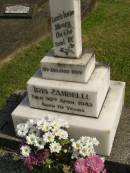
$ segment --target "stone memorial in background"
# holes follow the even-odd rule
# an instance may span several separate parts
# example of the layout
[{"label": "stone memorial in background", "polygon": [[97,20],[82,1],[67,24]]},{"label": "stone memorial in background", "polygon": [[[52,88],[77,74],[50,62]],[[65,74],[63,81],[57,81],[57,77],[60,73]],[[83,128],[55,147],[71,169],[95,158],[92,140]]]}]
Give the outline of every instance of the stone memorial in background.
[{"label": "stone memorial in background", "polygon": [[21,4],[23,3],[19,4],[12,3],[14,4],[9,4],[5,3],[1,8],[0,17],[32,17],[32,7],[28,4]]},{"label": "stone memorial in background", "polygon": [[11,13],[9,14],[15,13],[16,14],[20,13],[24,14],[29,13],[30,9],[30,7],[22,5],[9,5],[11,6],[6,6],[5,9],[5,13]]},{"label": "stone memorial in background", "polygon": [[69,0],[65,1],[61,0],[50,0],[50,5],[52,29],[54,47],[49,52],[41,61],[41,69],[34,74],[27,83],[27,89],[28,95],[12,113],[13,120],[15,128],[18,123],[24,122],[28,119],[34,119],[45,118],[46,116],[53,117],[57,117],[65,119],[70,123],[70,133],[72,137],[76,138],[80,136],[90,136],[95,137],[101,142],[97,149],[97,153],[106,156],[110,155],[114,139],[120,118],[124,102],[125,84],[124,82],[110,80],[110,67],[95,61],[95,55],[93,51],[89,50],[82,51],[81,34],[80,4],[80,0]]}]

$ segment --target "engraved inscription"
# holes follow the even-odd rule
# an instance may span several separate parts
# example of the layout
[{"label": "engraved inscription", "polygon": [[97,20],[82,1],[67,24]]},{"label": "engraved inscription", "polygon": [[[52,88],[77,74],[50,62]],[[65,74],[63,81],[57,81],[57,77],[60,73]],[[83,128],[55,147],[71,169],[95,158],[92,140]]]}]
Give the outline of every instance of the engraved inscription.
[{"label": "engraved inscription", "polygon": [[93,104],[91,99],[88,93],[84,92],[77,92],[62,90],[52,88],[46,89],[48,88],[33,87],[31,91],[32,91],[31,98],[33,102],[39,104],[40,108],[46,109],[49,110],[55,110],[61,112],[65,112],[79,114],[83,114],[85,115],[86,110],[91,108],[91,109],[93,108]]},{"label": "engraved inscription", "polygon": [[64,11],[60,13],[57,14],[57,16],[51,17],[51,21],[53,26],[54,31],[56,40],[55,41],[55,47],[59,47],[60,52],[61,52],[68,56],[70,53],[73,54],[74,54],[74,51],[73,50],[75,46],[74,39],[74,30],[72,20],[73,15],[74,17],[74,11],[72,10],[68,11]]},{"label": "engraved inscription", "polygon": [[56,73],[68,74],[72,74],[76,75],[74,74],[78,75],[82,75],[83,73],[84,72],[80,70],[76,70],[65,68],[67,69],[59,68],[57,67],[59,66],[54,67],[50,67],[50,68],[45,66],[45,68],[43,65],[42,70],[43,72],[47,73],[51,72]]}]

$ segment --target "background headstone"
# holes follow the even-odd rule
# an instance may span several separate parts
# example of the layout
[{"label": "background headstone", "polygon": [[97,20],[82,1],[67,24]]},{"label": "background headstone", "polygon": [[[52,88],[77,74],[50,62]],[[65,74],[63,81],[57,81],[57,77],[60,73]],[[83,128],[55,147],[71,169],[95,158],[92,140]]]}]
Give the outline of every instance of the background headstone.
[{"label": "background headstone", "polygon": [[0,12],[0,17],[32,17],[32,6],[31,8],[30,4],[4,4],[2,7],[1,14]]},{"label": "background headstone", "polygon": [[[27,46],[44,37],[50,33],[50,18],[49,13],[48,0],[0,0],[0,62],[5,60],[8,56],[13,56],[22,48]],[[6,4],[10,4],[14,5],[15,4],[20,4],[18,3],[29,5],[32,9],[33,11],[32,18],[26,18],[7,17],[3,17],[2,14],[2,9]],[[88,1],[81,0],[82,8],[82,18],[86,17],[90,11],[94,5],[95,0],[86,0]],[[25,28],[26,25],[26,30]]]},{"label": "background headstone", "polygon": [[8,5],[10,6],[6,6],[5,9],[4,13],[21,13],[26,14],[24,13],[29,13],[30,9],[30,7],[29,6],[21,5]]}]

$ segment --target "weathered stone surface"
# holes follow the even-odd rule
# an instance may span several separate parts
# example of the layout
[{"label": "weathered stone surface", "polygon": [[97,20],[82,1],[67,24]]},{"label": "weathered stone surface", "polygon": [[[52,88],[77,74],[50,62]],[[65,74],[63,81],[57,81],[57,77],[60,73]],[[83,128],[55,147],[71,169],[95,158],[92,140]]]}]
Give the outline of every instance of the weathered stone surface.
[{"label": "weathered stone surface", "polygon": [[83,53],[80,59],[69,59],[57,57],[54,57],[54,54],[52,49],[41,61],[41,66],[42,76],[44,79],[59,80],[65,81],[82,82],[87,82],[91,76],[95,68],[95,56],[94,52],[87,50]]},{"label": "weathered stone surface", "polygon": [[79,116],[63,113],[59,113],[37,109],[31,108],[29,105],[28,98],[27,98],[16,108],[12,114],[14,124],[15,128],[18,123],[24,122],[28,119],[39,119],[43,118],[47,116],[54,117],[58,117],[67,120],[70,125],[70,130],[69,130],[72,137],[76,138],[82,136],[87,136],[85,135],[96,137],[100,142],[100,144],[98,148],[97,147],[97,152],[102,155],[110,155],[110,154],[116,131],[119,121],[122,110],[122,108],[124,101],[125,83],[121,82],[119,82],[111,81],[110,89],[107,96],[100,114],[99,118],[97,119],[89,117],[85,117]]},{"label": "weathered stone surface", "polygon": [[27,88],[29,99],[30,105],[31,107],[62,112],[75,114],[94,117],[98,117],[103,103],[104,101],[109,88],[110,82],[110,71],[109,67],[108,67],[100,65],[95,67],[95,69],[88,83],[84,83],[68,82],[64,81],[50,80],[42,79],[41,76],[41,71],[38,71],[27,83]]}]

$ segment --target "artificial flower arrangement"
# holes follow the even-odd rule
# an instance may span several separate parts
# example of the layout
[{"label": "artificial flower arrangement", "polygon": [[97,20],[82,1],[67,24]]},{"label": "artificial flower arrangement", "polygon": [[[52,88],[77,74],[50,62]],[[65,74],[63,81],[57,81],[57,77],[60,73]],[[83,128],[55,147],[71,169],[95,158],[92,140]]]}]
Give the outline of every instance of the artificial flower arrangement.
[{"label": "artificial flower arrangement", "polygon": [[69,128],[68,123],[63,120],[55,118],[48,118],[36,121],[32,120],[26,121],[28,122],[17,125],[17,135],[22,138],[22,142],[20,148],[20,158],[24,161],[24,165],[32,172],[41,173],[107,173],[104,165],[104,159],[99,156],[95,153],[94,147],[99,145],[98,139],[85,136],[86,137],[81,137],[77,140],[70,138],[67,129]]}]

